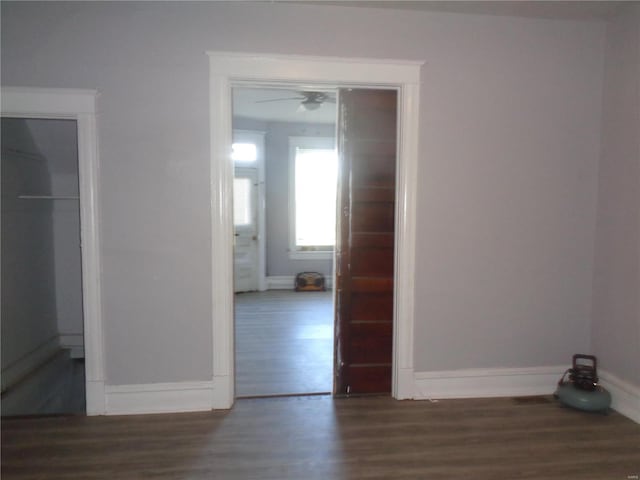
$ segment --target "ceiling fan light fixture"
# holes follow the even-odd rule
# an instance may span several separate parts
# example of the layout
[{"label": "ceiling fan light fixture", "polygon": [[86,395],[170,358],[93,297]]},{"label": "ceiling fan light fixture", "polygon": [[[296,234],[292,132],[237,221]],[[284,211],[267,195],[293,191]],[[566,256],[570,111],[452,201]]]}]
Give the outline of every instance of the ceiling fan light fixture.
[{"label": "ceiling fan light fixture", "polygon": [[301,103],[305,110],[310,111],[316,110],[320,108],[321,104],[320,102],[306,100],[302,102]]}]

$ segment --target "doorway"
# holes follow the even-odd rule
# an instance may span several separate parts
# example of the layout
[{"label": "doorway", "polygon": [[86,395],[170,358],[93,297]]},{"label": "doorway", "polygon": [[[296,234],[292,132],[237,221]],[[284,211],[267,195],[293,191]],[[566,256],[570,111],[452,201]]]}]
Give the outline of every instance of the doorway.
[{"label": "doorway", "polygon": [[[336,145],[336,90],[308,91],[287,87],[240,85],[233,88],[233,132],[232,157],[234,168],[233,194],[234,250],[235,387],[237,397],[328,394],[332,392],[333,346],[333,256],[335,241],[337,168]],[[317,272],[325,283],[315,291],[294,291],[296,275],[302,272]]]},{"label": "doorway", "polygon": [[2,134],[2,156],[1,160],[2,200],[2,416],[58,414],[82,414],[86,413],[81,251],[80,246],[80,224],[77,126],[76,120],[1,117],[0,121]]},{"label": "doorway", "polygon": [[210,88],[212,161],[211,165],[212,205],[212,237],[215,254],[212,279],[213,289],[213,354],[214,408],[229,408],[234,404],[235,390],[233,316],[233,289],[228,280],[233,274],[233,221],[228,199],[232,198],[233,168],[228,160],[232,141],[231,108],[230,88],[243,82],[294,85],[311,90],[328,85],[396,88],[399,93],[399,153],[398,160],[395,229],[396,235],[394,284],[392,377],[391,388],[392,396],[398,399],[413,398],[413,355],[415,223],[416,181],[418,150],[418,114],[420,69],[423,62],[401,61],[381,61],[361,59],[220,53],[213,51],[210,55]]},{"label": "doorway", "polygon": [[[77,148],[78,198],[65,200],[79,203],[79,214],[81,249],[82,317],[84,358],[86,410],[86,415],[99,415],[105,413],[104,380],[100,276],[99,221],[98,215],[99,205],[97,142],[95,112],[96,92],[91,90],[33,88],[29,87],[3,87],[2,94],[1,116],[5,118],[61,120],[74,122],[76,128]],[[27,367],[43,359],[40,355],[35,356],[27,355]],[[56,347],[61,343],[73,339],[60,337],[47,345]]]}]

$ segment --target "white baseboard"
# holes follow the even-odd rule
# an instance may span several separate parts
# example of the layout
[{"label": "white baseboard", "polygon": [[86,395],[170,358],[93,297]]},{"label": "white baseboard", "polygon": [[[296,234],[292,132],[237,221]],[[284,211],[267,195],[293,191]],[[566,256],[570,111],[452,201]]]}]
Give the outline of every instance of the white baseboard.
[{"label": "white baseboard", "polygon": [[598,374],[599,376],[600,384],[610,392],[612,397],[612,408],[635,422],[640,424],[640,387],[627,382],[612,374],[606,371],[599,370]]},{"label": "white baseboard", "polygon": [[13,385],[38,368],[54,355],[60,351],[59,337],[56,335],[38,346],[2,370],[1,381],[1,389],[3,392],[8,388]]},{"label": "white baseboard", "polygon": [[212,409],[213,381],[197,381],[193,382],[161,383],[108,386],[104,386],[105,396],[105,414],[110,415],[142,414],[178,412],[206,411]]},{"label": "white baseboard", "polygon": [[62,333],[59,335],[60,341],[60,346],[65,349],[69,349],[71,358],[84,358],[84,337],[82,333]]},{"label": "white baseboard", "polygon": [[[566,365],[546,367],[479,369],[472,369],[413,373],[414,385],[413,394],[403,385],[402,398],[425,399],[479,398],[514,396],[549,395],[554,392],[559,378],[566,371]],[[209,381],[111,386],[104,386],[101,382],[88,390],[87,395],[105,398],[105,408],[86,413],[93,415],[105,414],[112,415],[205,411],[215,408],[229,408],[233,399],[217,398],[213,382]],[[612,408],[634,421],[640,424],[640,388],[622,380],[614,375],[604,371],[599,371],[601,384],[612,393]]]},{"label": "white baseboard", "polygon": [[549,367],[514,368],[477,369],[427,372],[417,372],[414,375],[415,386],[414,399],[482,398],[489,397],[544,395],[553,394],[558,380],[567,367],[562,366],[551,366]]},{"label": "white baseboard", "polygon": [[[266,279],[266,284],[267,290],[294,290],[295,282],[295,276],[267,276]],[[328,289],[332,289],[332,276],[325,276],[325,282]]]},{"label": "white baseboard", "polygon": [[[415,372],[414,399],[439,399],[542,395],[553,394],[560,376],[566,371],[567,366],[554,366],[550,367],[478,369],[426,372]],[[600,384],[612,394],[612,408],[635,422],[640,424],[640,387],[625,381],[608,372],[600,370],[599,374]]]},{"label": "white baseboard", "polygon": [[294,276],[267,276],[266,279],[267,290],[294,290]]}]

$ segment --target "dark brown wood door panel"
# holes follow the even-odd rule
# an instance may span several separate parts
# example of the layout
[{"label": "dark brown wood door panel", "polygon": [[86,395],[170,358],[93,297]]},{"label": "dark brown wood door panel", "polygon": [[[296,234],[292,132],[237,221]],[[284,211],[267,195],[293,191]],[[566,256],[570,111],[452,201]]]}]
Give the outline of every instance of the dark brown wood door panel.
[{"label": "dark brown wood door panel", "polygon": [[382,365],[352,365],[345,369],[344,375],[350,379],[349,394],[354,395],[361,394],[388,394],[391,390],[391,378],[392,372],[390,363]]},{"label": "dark brown wood door panel", "polygon": [[351,212],[352,217],[351,222],[351,226],[355,236],[356,232],[379,233],[387,233],[394,228],[394,207],[393,203],[376,203],[368,201],[357,201],[353,198]]},{"label": "dark brown wood door panel", "polygon": [[394,265],[393,258],[389,258],[388,252],[388,248],[373,248],[361,247],[353,252],[351,268],[353,275],[360,276],[384,276],[393,275]]},{"label": "dark brown wood door panel", "polygon": [[393,292],[389,293],[362,293],[352,292],[351,299],[351,312],[352,318],[356,321],[391,321],[393,314]]},{"label": "dark brown wood door panel", "polygon": [[372,394],[389,394],[391,389],[394,285],[395,206],[397,111],[397,92],[392,90],[349,90],[340,90],[339,148],[341,161],[338,206],[338,230],[336,250],[336,372],[335,395]]}]

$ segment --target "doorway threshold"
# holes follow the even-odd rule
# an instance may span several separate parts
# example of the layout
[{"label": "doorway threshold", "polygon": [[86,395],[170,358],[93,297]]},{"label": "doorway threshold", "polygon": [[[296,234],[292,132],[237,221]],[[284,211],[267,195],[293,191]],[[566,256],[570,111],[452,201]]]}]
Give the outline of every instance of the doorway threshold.
[{"label": "doorway threshold", "polygon": [[235,398],[239,400],[250,399],[278,398],[298,397],[321,396],[330,396],[332,392],[302,392],[300,393],[289,393],[273,394],[255,395],[239,396]]}]

